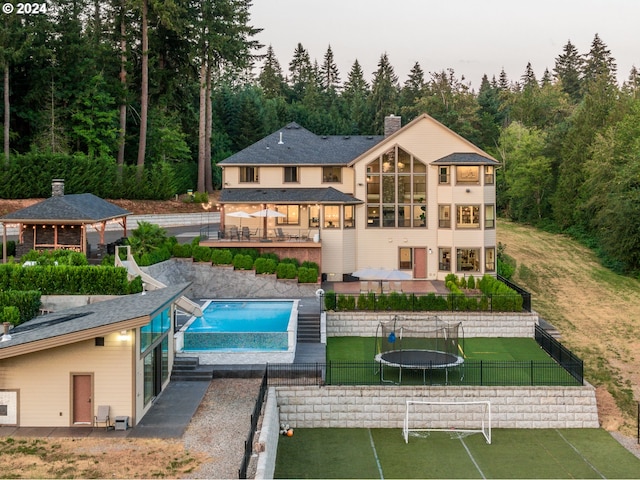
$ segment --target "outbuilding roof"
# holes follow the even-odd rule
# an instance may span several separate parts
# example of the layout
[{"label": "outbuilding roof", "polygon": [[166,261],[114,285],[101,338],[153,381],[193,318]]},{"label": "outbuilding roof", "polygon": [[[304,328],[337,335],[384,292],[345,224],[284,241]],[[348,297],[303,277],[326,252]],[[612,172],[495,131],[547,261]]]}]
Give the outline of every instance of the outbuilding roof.
[{"label": "outbuilding roof", "polygon": [[88,224],[128,216],[131,212],[89,193],[83,194],[73,194],[49,197],[41,202],[5,215],[0,217],[0,221],[9,221],[19,223],[41,223],[64,222],[68,224]]},{"label": "outbuilding roof", "polygon": [[289,203],[294,204],[358,204],[364,202],[352,196],[339,191],[332,187],[325,188],[260,188],[256,189],[248,188],[223,189],[220,194],[219,202],[224,204],[235,203],[280,203],[285,204]]},{"label": "outbuilding roof", "polygon": [[488,157],[483,156],[476,153],[452,153],[433,162],[431,164],[440,165],[498,165],[501,164],[497,161]]},{"label": "outbuilding roof", "polygon": [[9,330],[10,340],[0,341],[0,358],[5,358],[76,342],[107,334],[117,330],[136,328],[147,324],[153,317],[166,308],[187,289],[190,283],[180,284],[138,294],[127,295],[103,301],[37,317]]},{"label": "outbuilding roof", "polygon": [[281,129],[267,136],[237,153],[218,163],[219,166],[238,165],[296,165],[305,165],[340,166],[345,165],[380,142],[385,137],[381,136],[358,136],[342,135],[318,136],[293,121]]}]

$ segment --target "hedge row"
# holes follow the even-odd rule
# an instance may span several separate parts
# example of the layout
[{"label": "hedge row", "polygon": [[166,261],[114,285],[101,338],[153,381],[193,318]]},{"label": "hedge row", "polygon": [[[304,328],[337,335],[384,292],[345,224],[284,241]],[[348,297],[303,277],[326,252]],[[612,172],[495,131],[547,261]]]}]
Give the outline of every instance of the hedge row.
[{"label": "hedge row", "polygon": [[142,292],[142,283],[139,278],[130,282],[127,277],[127,270],[121,267],[99,266],[69,266],[65,265],[51,266],[43,266],[37,265],[25,267],[19,264],[2,264],[0,268],[0,291],[6,292],[10,290],[18,291],[37,290],[44,295],[73,295],[77,294],[90,295],[121,295]]},{"label": "hedge row", "polygon": [[[3,321],[8,321],[13,324],[17,325],[37,316],[41,305],[41,295],[39,291],[31,290],[26,291],[0,291],[0,308]],[[18,319],[16,324],[15,314],[11,310],[11,306],[18,310]]]}]

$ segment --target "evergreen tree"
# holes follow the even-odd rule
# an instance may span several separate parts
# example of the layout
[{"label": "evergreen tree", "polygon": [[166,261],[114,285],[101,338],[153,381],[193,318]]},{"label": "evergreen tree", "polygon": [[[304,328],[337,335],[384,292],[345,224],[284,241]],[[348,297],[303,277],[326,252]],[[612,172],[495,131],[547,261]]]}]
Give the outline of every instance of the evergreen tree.
[{"label": "evergreen tree", "polygon": [[295,50],[291,61],[289,65],[289,70],[290,74],[289,79],[289,84],[293,91],[292,101],[301,100],[304,94],[304,91],[308,84],[311,83],[313,75],[313,67],[308,53],[301,43],[298,43]]},{"label": "evergreen tree", "polygon": [[378,63],[378,68],[374,75],[372,83],[372,90],[370,98],[371,109],[373,113],[373,131],[379,134],[383,133],[385,117],[396,112],[399,91],[398,78],[389,60],[388,54],[382,54]]},{"label": "evergreen tree", "polygon": [[283,93],[285,82],[280,65],[276,57],[273,48],[269,44],[261,72],[260,73],[258,79],[259,84],[264,92],[265,98],[273,98],[281,96]]},{"label": "evergreen tree", "polygon": [[478,144],[481,148],[489,150],[494,149],[497,144],[501,126],[503,125],[504,117],[501,107],[501,102],[498,87],[494,77],[493,82],[489,82],[486,73],[482,78],[480,87],[477,98],[479,109],[478,113],[479,117],[480,143]]},{"label": "evergreen tree", "polygon": [[347,133],[356,135],[359,134],[372,133],[372,126],[368,100],[370,93],[369,86],[364,77],[362,69],[357,59],[353,63],[342,93],[342,98],[344,102],[345,106],[347,121],[350,126]]},{"label": "evergreen tree", "polygon": [[421,97],[424,92],[425,84],[424,73],[419,63],[417,61],[412,68],[407,79],[402,88],[400,94],[400,107],[403,118],[408,122],[422,113],[416,110],[415,105],[417,99]]},{"label": "evergreen tree", "polygon": [[583,78],[585,83],[584,87],[588,89],[588,84],[595,82],[602,78],[612,84],[616,84],[616,65],[610,51],[601,39],[597,33],[592,42],[589,53],[586,55],[582,70]]},{"label": "evergreen tree", "polygon": [[563,53],[557,57],[555,61],[554,74],[557,79],[561,82],[563,91],[567,93],[574,102],[578,102],[581,98],[582,94],[582,73],[583,60],[576,48],[569,40],[563,49]]},{"label": "evergreen tree", "polygon": [[320,70],[321,85],[324,90],[329,90],[338,91],[340,87],[340,80],[339,71],[334,59],[333,52],[330,45],[329,45],[324,57]]}]

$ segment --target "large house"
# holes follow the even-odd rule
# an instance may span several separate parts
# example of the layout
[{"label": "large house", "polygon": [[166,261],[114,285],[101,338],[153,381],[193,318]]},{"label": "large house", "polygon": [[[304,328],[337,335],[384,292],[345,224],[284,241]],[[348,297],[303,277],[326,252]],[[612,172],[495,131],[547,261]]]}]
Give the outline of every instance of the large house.
[{"label": "large house", "polygon": [[[219,163],[224,185],[220,198],[222,208],[221,225],[225,233],[220,238],[201,242],[212,246],[246,240],[266,252],[285,247],[286,255],[318,260],[325,280],[341,281],[355,271],[369,267],[404,271],[414,279],[442,280],[449,273],[479,276],[496,272],[495,171],[500,163],[474,145],[426,114],[401,127],[401,118],[393,115],[385,118],[385,136],[318,136],[293,122]],[[248,218],[245,214],[262,215],[258,218]],[[240,223],[244,226],[245,234],[241,234]]]}]

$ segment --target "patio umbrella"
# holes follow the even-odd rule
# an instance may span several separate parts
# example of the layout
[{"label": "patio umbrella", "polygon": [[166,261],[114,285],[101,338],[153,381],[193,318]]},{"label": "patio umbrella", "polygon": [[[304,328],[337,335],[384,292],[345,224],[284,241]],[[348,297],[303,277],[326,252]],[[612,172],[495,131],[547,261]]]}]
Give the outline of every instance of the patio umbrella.
[{"label": "patio umbrella", "polygon": [[240,227],[242,227],[242,219],[245,218],[253,218],[252,215],[246,212],[242,211],[238,211],[234,212],[231,212],[226,214],[226,216],[238,218],[240,219]]},{"label": "patio umbrella", "polygon": [[270,217],[276,218],[277,217],[285,217],[285,215],[275,210],[270,209],[266,208],[259,211],[252,213],[251,216],[256,217],[263,217],[263,238],[266,239],[267,237],[267,219]]}]

